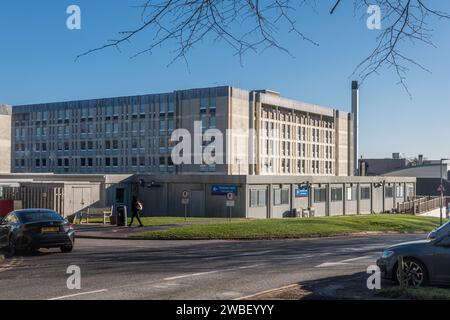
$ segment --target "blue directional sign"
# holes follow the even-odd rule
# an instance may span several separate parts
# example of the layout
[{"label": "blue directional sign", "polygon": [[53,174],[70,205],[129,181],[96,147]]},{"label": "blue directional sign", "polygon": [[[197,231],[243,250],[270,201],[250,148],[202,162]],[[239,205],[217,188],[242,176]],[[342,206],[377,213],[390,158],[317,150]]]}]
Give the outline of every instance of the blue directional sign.
[{"label": "blue directional sign", "polygon": [[295,191],[295,197],[298,198],[308,197],[309,195],[309,191],[308,187],[300,187],[302,188],[297,188]]},{"label": "blue directional sign", "polygon": [[232,185],[213,185],[212,188],[212,195],[226,195],[229,193],[234,193],[236,196],[238,193],[238,186]]}]

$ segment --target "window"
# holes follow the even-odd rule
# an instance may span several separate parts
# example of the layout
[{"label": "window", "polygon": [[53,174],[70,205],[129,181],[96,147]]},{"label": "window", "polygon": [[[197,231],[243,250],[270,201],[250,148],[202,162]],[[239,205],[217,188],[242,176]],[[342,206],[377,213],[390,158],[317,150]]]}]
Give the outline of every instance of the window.
[{"label": "window", "polygon": [[253,189],[255,190],[250,190],[250,206],[253,207],[265,207],[266,205],[266,190],[264,189]]},{"label": "window", "polygon": [[361,200],[369,200],[371,197],[370,191],[370,187],[361,187],[360,191],[361,193]]},{"label": "window", "polygon": [[276,189],[272,190],[274,191],[274,205],[277,206],[281,205],[281,189]]},{"label": "window", "polygon": [[404,196],[404,189],[402,185],[397,185],[396,188],[396,197],[399,198],[403,198]]},{"label": "window", "polygon": [[267,191],[265,190],[258,190],[258,206],[261,207],[266,206],[267,202]]},{"label": "window", "polygon": [[281,205],[285,205],[289,204],[289,189],[274,189],[274,205],[277,206]]},{"label": "window", "polygon": [[321,203],[326,201],[326,197],[327,191],[326,193],[326,188],[315,188],[314,191],[314,202],[317,203]]},{"label": "window", "polygon": [[250,190],[250,207],[258,207],[258,190]]},{"label": "window", "polygon": [[281,203],[282,205],[286,205],[289,204],[289,189],[282,189],[281,192]]},{"label": "window", "polygon": [[391,186],[387,186],[385,190],[385,197],[388,198],[393,198],[393,187]]},{"label": "window", "polygon": [[355,201],[356,199],[356,195],[357,191],[356,187],[347,187],[346,190],[346,200],[349,201]]},{"label": "window", "polygon": [[331,188],[331,201],[333,202],[342,201],[343,197],[343,192],[342,188]]}]

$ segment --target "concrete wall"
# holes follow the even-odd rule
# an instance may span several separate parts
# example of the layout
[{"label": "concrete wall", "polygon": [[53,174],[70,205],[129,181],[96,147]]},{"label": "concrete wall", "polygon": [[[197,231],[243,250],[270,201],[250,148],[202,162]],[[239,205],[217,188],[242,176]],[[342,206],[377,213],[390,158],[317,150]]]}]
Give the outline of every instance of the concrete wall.
[{"label": "concrete wall", "polygon": [[[144,203],[144,216],[185,216],[184,207],[181,202],[182,192],[186,190],[192,194],[188,209],[188,217],[228,217],[229,213],[225,195],[212,195],[213,185],[228,186],[237,186],[236,205],[232,209],[232,217],[247,218],[280,218],[291,217],[294,209],[300,214],[303,209],[314,208],[316,217],[378,213],[392,210],[408,196],[406,185],[415,186],[415,178],[384,178],[381,182],[379,177],[330,177],[260,176],[194,175],[63,175],[29,175],[5,174],[0,176],[0,184],[20,184],[22,180],[28,184],[51,185],[60,184],[64,185],[64,211],[67,216],[91,206],[100,207],[117,205],[116,191],[122,188],[124,192],[123,203],[131,209],[131,199],[134,194]],[[265,202],[260,206],[251,207],[250,190],[266,190]],[[286,190],[287,203],[275,205],[275,192],[281,189]],[[326,201],[318,203],[314,197],[314,190],[323,187],[326,191]],[[296,198],[295,189],[308,185],[309,193],[307,197]],[[342,199],[331,201],[331,188],[342,188]],[[360,200],[362,187],[370,187],[371,199]],[[384,194],[388,185],[393,187],[394,197],[385,199]],[[351,198],[347,197],[347,189],[353,187],[355,191]],[[405,190],[397,196],[396,185]]]},{"label": "concrete wall", "polygon": [[10,173],[11,171],[11,106],[0,105],[0,173]]}]

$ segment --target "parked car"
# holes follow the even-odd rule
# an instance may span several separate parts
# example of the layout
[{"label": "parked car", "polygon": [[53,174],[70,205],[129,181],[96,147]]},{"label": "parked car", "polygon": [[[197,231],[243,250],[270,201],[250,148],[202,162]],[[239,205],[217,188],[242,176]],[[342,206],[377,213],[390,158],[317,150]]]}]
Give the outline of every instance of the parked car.
[{"label": "parked car", "polygon": [[418,287],[428,285],[446,285],[450,284],[450,233],[447,232],[434,239],[425,240],[403,243],[389,247],[382,254],[377,263],[381,270],[383,278],[390,279],[399,283],[400,275],[398,264],[398,258],[402,255],[404,262],[404,280],[407,285],[413,287]]},{"label": "parked car", "polygon": [[443,236],[450,233],[450,221],[445,224],[429,233],[428,238],[430,240],[432,240]]},{"label": "parked car", "polygon": [[62,252],[72,252],[75,240],[75,233],[71,224],[59,214],[53,210],[41,209],[28,209],[10,212],[6,217],[0,219],[0,249],[6,250],[9,255],[13,255],[17,250],[21,250],[45,248],[60,248]]}]

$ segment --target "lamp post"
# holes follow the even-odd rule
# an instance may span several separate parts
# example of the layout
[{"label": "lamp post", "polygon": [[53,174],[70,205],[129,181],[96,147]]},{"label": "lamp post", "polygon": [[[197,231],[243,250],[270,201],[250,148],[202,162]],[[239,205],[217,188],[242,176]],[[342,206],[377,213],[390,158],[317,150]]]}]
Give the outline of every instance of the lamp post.
[{"label": "lamp post", "polygon": [[440,191],[441,195],[440,210],[440,224],[442,227],[443,223],[443,207],[442,207],[444,203],[443,199],[444,195],[443,175],[443,165],[444,161],[446,161],[450,159],[442,158],[440,161]]}]

